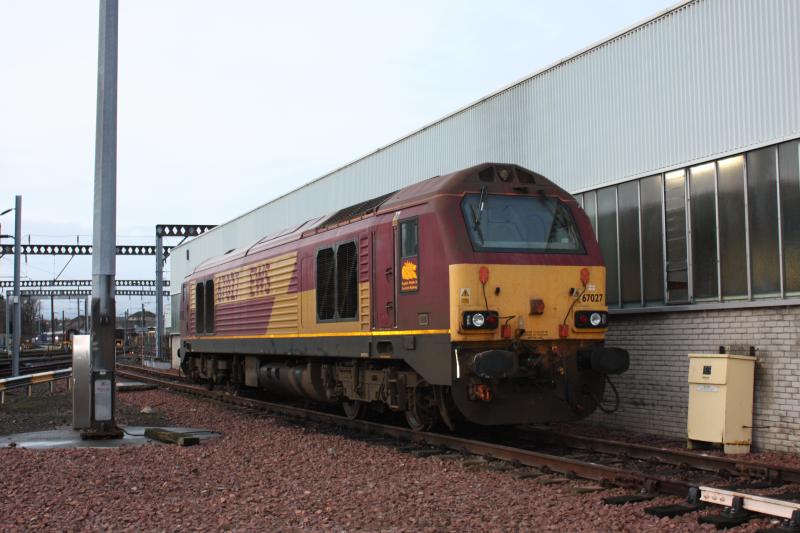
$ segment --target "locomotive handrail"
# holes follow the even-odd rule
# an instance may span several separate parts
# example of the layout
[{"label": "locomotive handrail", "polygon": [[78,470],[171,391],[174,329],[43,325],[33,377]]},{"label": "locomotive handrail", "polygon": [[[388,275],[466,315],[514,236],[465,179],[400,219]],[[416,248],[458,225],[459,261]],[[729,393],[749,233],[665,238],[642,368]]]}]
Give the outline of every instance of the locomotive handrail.
[{"label": "locomotive handrail", "polygon": [[17,376],[13,377],[0,379],[0,404],[4,403],[5,391],[24,387],[28,387],[28,394],[30,397],[31,391],[31,387],[36,384],[45,383],[50,383],[50,389],[52,393],[52,383],[61,379],[67,379],[72,377],[72,367],[64,369]]}]

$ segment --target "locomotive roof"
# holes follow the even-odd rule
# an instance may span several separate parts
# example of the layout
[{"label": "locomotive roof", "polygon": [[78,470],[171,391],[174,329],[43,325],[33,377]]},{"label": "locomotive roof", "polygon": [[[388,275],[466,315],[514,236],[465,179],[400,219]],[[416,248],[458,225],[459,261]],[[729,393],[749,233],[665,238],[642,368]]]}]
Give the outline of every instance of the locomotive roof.
[{"label": "locomotive roof", "polygon": [[379,197],[368,200],[323,216],[308,220],[299,225],[268,235],[245,247],[231,250],[219,257],[209,259],[197,265],[193,273],[313,235],[369,217],[422,203],[434,196],[446,194],[457,194],[480,191],[483,186],[490,187],[492,191],[503,192],[541,192],[557,196],[563,200],[572,198],[568,193],[543,176],[514,164],[485,163],[448,174],[433,177]]}]

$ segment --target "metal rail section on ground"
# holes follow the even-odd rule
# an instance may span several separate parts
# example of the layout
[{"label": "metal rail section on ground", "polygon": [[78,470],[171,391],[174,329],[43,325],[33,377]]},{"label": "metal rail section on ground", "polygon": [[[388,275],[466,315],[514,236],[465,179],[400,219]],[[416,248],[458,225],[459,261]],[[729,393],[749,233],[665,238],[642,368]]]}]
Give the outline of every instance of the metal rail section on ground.
[{"label": "metal rail section on ground", "polygon": [[72,367],[65,369],[39,373],[24,375],[2,379],[0,379],[0,404],[4,404],[6,391],[26,387],[28,396],[32,394],[32,386],[38,384],[49,383],[51,393],[53,390],[53,382],[63,379],[67,379],[68,389],[70,386],[70,379],[72,376]]},{"label": "metal rail section on ground", "polygon": [[800,469],[789,468],[743,460],[728,456],[705,455],[684,450],[664,448],[650,445],[623,442],[605,439],[558,432],[533,429],[533,433],[544,442],[566,445],[572,448],[610,454],[623,454],[628,457],[673,465],[685,465],[699,470],[732,475],[741,475],[768,480],[800,483]]},{"label": "metal rail section on ground", "polygon": [[800,525],[800,503],[763,496],[754,495],[730,490],[701,486],[699,489],[701,502],[719,505],[728,508],[739,508],[743,510],[793,521]]}]

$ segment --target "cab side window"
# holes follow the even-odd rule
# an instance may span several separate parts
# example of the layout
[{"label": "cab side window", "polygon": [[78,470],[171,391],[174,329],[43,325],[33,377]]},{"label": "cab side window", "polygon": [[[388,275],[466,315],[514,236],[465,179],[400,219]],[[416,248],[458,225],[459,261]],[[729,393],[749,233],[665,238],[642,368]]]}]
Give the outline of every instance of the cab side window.
[{"label": "cab side window", "polygon": [[413,219],[402,222],[400,227],[401,231],[401,258],[416,256],[418,255],[418,219]]},{"label": "cab side window", "polygon": [[401,221],[400,226],[400,292],[413,292],[419,290],[419,251],[418,228],[418,218]]}]

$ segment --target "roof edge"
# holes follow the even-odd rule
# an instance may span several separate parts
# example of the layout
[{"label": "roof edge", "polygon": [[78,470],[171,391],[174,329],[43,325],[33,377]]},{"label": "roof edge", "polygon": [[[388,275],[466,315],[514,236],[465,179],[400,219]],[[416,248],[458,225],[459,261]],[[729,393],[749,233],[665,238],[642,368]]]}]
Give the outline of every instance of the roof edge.
[{"label": "roof edge", "polygon": [[704,0],[682,0],[677,3],[620,30],[601,40],[587,46],[559,60],[533,72],[453,111],[364,155],[350,161],[330,171],[239,215],[184,243],[177,245],[174,250],[187,245],[198,238],[212,233],[220,228],[278,201],[375,155],[397,144],[439,124],[474,107],[528,81],[538,77],[562,65],[589,53],[618,39],[689,5]]}]

